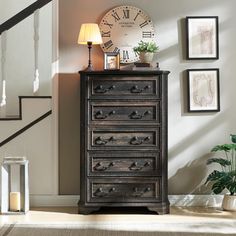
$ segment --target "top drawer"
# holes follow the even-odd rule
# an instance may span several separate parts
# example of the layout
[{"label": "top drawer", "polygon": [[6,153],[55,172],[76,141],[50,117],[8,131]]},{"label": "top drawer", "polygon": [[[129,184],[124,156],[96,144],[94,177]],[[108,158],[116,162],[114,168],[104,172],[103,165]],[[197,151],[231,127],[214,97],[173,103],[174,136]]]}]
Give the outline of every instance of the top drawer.
[{"label": "top drawer", "polygon": [[102,78],[94,76],[95,77],[89,77],[89,97],[94,97],[98,98],[107,97],[111,97],[113,96],[120,99],[130,97],[134,98],[142,96],[147,97],[156,98],[160,98],[160,80],[158,76],[146,77],[116,77]]}]

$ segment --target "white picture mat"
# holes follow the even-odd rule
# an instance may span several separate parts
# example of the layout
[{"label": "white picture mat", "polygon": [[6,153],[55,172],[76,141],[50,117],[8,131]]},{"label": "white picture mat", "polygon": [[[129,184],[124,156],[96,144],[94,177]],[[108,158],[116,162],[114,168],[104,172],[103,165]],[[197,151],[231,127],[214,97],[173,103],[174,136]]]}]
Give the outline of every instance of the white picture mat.
[{"label": "white picture mat", "polygon": [[190,109],[191,111],[198,110],[217,110],[218,108],[218,88],[217,71],[215,70],[209,71],[189,71],[189,101]]},{"label": "white picture mat", "polygon": [[206,58],[213,57],[211,58],[217,57],[217,25],[216,18],[191,18],[193,19],[188,19],[188,24],[189,52],[189,57],[192,58],[200,58],[204,57]]}]

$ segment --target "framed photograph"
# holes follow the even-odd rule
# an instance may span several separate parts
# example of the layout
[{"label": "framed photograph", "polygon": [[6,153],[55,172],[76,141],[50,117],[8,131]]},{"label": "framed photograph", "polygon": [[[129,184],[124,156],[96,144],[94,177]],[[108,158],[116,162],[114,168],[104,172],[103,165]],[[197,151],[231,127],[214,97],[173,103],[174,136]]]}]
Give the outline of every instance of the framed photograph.
[{"label": "framed photograph", "polygon": [[220,111],[220,97],[219,92],[220,94],[219,75],[219,69],[191,69],[187,70],[188,78],[188,111],[191,112],[215,112]]},{"label": "framed photograph", "polygon": [[187,59],[202,59],[200,60],[207,59],[218,59],[219,57],[219,51],[218,28],[218,17],[216,16],[206,16],[198,17],[200,16],[196,16],[194,17],[186,17],[186,22],[187,44]]},{"label": "framed photograph", "polygon": [[120,68],[120,54],[117,52],[105,52],[104,55],[104,69],[107,70],[119,70]]}]

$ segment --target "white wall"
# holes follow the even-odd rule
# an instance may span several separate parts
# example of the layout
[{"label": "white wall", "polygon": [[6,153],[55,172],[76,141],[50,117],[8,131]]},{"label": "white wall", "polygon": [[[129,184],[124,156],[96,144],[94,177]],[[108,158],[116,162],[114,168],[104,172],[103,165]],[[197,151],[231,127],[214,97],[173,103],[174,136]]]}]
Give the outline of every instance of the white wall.
[{"label": "white wall", "polygon": [[[6,111],[7,115],[15,115],[18,110],[18,95],[33,95],[34,65],[34,43],[33,14],[23,21],[18,24],[14,27],[7,31],[7,40],[6,63],[6,79],[7,87],[6,91],[7,97],[7,104]],[[51,75],[52,53],[52,2],[40,9],[39,38],[39,62],[40,84],[40,89],[38,95],[51,95]],[[21,0],[17,1],[13,0],[0,0],[0,24],[4,22],[15,14],[34,2],[34,0]],[[0,80],[1,78],[1,65],[0,67]],[[0,52],[0,59],[1,57],[1,50]]]},{"label": "white wall", "polygon": [[[86,46],[78,46],[76,42],[81,23],[90,22],[99,22],[105,13],[110,9],[119,5],[133,5],[139,7],[149,14],[154,23],[156,32],[156,40],[160,47],[160,51],[156,60],[160,62],[161,69],[171,71],[169,78],[169,133],[169,194],[178,194],[199,193],[203,194],[211,192],[203,186],[208,170],[205,164],[210,149],[215,145],[224,142],[228,142],[229,133],[236,133],[236,127],[235,123],[236,117],[236,95],[235,91],[236,83],[234,72],[236,61],[236,33],[235,28],[236,16],[235,12],[236,6],[236,0],[230,0],[223,1],[219,0],[151,0],[147,1],[143,0],[103,0],[97,1],[89,0],[85,1],[81,0],[60,0],[59,24],[60,40],[60,72],[67,73],[75,73],[87,65],[88,51]],[[187,61],[183,59],[183,54],[185,41],[183,31],[183,18],[194,15],[203,16],[219,16],[220,59],[209,61]],[[220,78],[221,110],[219,113],[197,114],[190,114],[186,112],[186,79],[183,73],[186,69],[195,68],[210,68],[215,67],[220,69]],[[103,54],[98,45],[93,48],[93,63],[97,69],[101,69],[103,64]],[[78,101],[74,101],[74,106],[78,107]],[[73,112],[69,115],[73,116]]]},{"label": "white wall", "polygon": [[[53,108],[53,114],[13,140],[0,148],[0,162],[4,156],[25,156],[29,159],[30,165],[30,194],[39,195],[43,194],[48,195],[54,195],[58,193],[58,159],[57,148],[58,142],[57,131],[57,121],[58,117],[57,112],[57,77],[52,78],[52,61],[57,59],[55,50],[52,57],[52,26],[53,4],[50,3],[40,9],[39,36],[39,62],[40,84],[40,89],[37,95],[51,95],[53,90],[52,106],[51,99],[29,99],[23,101],[23,121],[0,121],[0,140],[4,140],[7,137],[49,110]],[[19,95],[28,96],[33,94],[34,64],[34,44],[33,15],[18,24],[7,32],[6,70],[7,94],[7,106],[6,108],[7,116],[14,116],[18,114],[19,103],[18,98]],[[35,0],[0,0],[0,25],[14,15],[29,5],[35,2]],[[0,64],[0,81],[1,79],[1,62]],[[2,55],[0,49],[0,60]],[[56,33],[53,38],[56,39]]]},{"label": "white wall", "polygon": [[[25,156],[29,161],[29,172],[30,194],[37,195],[50,195],[57,194],[57,187],[58,183],[57,174],[57,166],[52,156],[53,148],[52,115],[50,115],[6,144],[0,148],[0,162],[2,162],[3,158],[7,156]],[[24,127],[50,110],[51,110],[51,99],[22,99],[22,120],[16,121],[0,121],[0,140],[1,142]],[[12,185],[16,185],[13,180]]]}]

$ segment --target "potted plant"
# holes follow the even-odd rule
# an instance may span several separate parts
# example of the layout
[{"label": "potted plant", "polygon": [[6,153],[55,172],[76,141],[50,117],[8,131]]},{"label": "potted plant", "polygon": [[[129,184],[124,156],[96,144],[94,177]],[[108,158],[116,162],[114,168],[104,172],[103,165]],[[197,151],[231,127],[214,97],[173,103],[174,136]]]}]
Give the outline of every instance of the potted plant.
[{"label": "potted plant", "polygon": [[144,63],[148,63],[152,62],[154,54],[155,53],[157,52],[159,48],[158,47],[155,42],[145,42],[141,40],[138,44],[139,45],[133,48],[134,52],[138,53],[138,54],[140,58],[140,62]]},{"label": "potted plant", "polygon": [[211,173],[209,175],[207,179],[205,184],[209,183],[208,182],[212,183],[212,187],[211,188],[214,193],[217,194],[221,193],[222,191],[226,189],[229,193],[225,195],[223,201],[222,206],[224,210],[235,211],[236,211],[236,135],[230,135],[232,143],[228,144],[217,145],[210,151],[213,152],[220,152],[224,154],[224,158],[210,158],[207,162],[207,164],[211,164],[215,163],[220,165],[221,166],[221,170],[215,170]]}]

